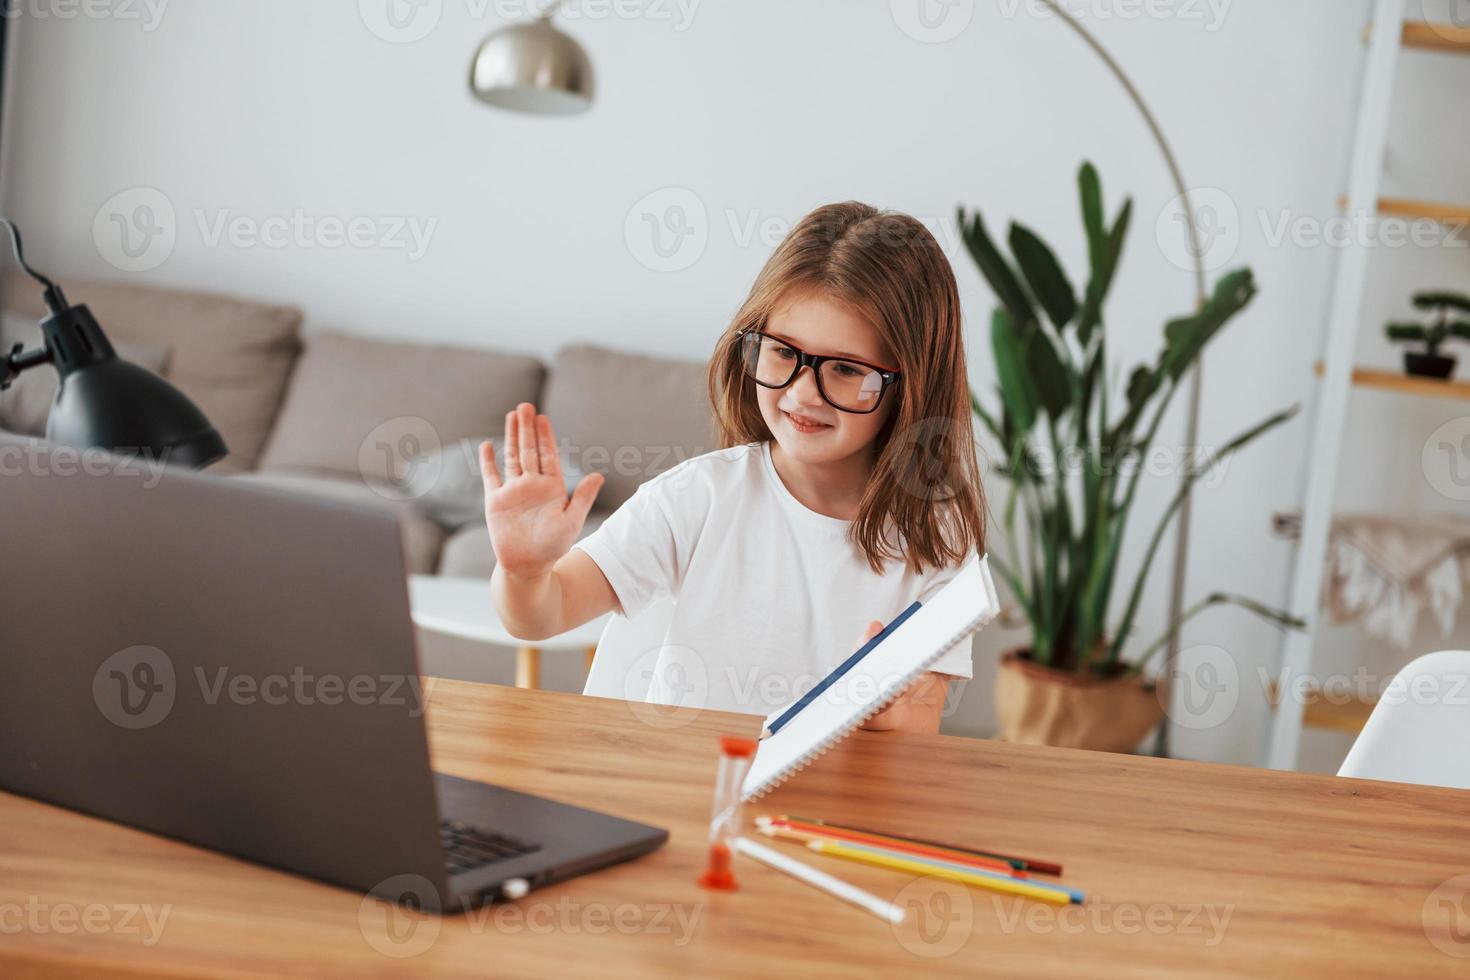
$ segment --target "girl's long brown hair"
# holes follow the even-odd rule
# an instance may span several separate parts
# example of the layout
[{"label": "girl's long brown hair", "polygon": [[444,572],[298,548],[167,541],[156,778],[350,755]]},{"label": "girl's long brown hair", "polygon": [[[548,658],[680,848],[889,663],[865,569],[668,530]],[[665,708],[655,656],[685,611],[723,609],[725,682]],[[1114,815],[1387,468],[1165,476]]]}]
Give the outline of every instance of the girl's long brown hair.
[{"label": "girl's long brown hair", "polygon": [[802,219],[771,256],[717,346],[709,367],[709,386],[721,448],[772,439],[757,404],[755,383],[745,374],[740,355],[740,333],[763,327],[774,308],[801,290],[817,290],[868,317],[896,359],[901,378],[887,396],[899,402],[875,440],[875,464],[849,534],[878,575],[888,560],[902,561],[915,571],[956,564],[985,547],[985,504],[976,457],[958,289],[951,265],[928,230],[913,217],[851,201],[821,206]]}]

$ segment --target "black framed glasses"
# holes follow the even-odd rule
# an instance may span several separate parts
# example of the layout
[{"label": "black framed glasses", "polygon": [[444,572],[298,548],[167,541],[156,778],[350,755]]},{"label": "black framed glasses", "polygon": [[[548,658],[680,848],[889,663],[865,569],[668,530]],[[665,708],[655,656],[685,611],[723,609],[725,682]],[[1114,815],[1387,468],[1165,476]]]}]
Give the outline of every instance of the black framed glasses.
[{"label": "black framed glasses", "polygon": [[831,406],[841,411],[854,414],[869,414],[877,409],[887,389],[899,379],[900,372],[844,357],[810,354],[785,341],[755,329],[747,329],[740,334],[740,353],[746,375],[763,387],[778,389],[786,387],[794,381],[802,367],[810,367],[814,373],[820,395]]}]

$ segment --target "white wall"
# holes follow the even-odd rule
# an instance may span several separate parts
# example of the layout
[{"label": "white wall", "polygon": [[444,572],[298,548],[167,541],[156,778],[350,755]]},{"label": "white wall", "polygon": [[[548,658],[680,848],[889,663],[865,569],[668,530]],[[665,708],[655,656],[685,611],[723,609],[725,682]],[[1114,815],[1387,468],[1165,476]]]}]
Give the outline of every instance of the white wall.
[{"label": "white wall", "polygon": [[[379,0],[168,3],[158,16],[64,19],[68,0],[27,0],[16,26],[5,159],[4,208],[22,222],[35,264],[65,274],[124,276],[300,303],[313,327],[549,352],[573,339],[703,357],[774,244],[744,233],[768,219],[780,230],[820,203],[854,197],[930,220],[956,262],[970,323],[972,380],[988,392],[994,379],[986,333],[991,296],[954,240],[955,204],[982,206],[994,227],[1016,214],[1056,244],[1079,280],[1084,263],[1073,177],[1084,156],[1098,163],[1113,210],[1127,193],[1135,197],[1135,226],[1109,315],[1119,367],[1155,355],[1165,317],[1188,310],[1193,296],[1166,208],[1174,194],[1142,124],[1094,56],[1062,25],[1021,0],[954,4],[955,38],[926,44],[899,28],[904,2],[859,4],[838,0],[697,2],[688,21],[673,0],[633,19],[586,11],[561,21],[588,49],[598,69],[598,103],[585,117],[521,118],[475,104],[465,90],[468,64],[479,38],[506,22],[488,0],[429,0],[439,19],[421,40],[392,44],[371,32],[361,11],[380,16]],[[1271,243],[1262,221],[1328,219],[1341,189],[1361,61],[1367,0],[1072,1],[1075,8],[1130,71],[1163,122],[1191,184],[1230,204],[1220,258],[1254,267],[1263,293],[1210,352],[1201,435],[1215,445],[1274,410],[1310,397],[1334,249]],[[1305,415],[1228,465],[1223,482],[1197,497],[1190,595],[1223,588],[1282,603],[1293,549],[1268,535],[1269,514],[1299,501],[1307,423]],[[1470,123],[1445,109],[1445,93],[1463,90],[1470,64],[1416,55],[1405,64],[1406,106],[1390,160],[1391,179],[1424,196],[1470,201],[1464,158]],[[1186,647],[1217,646],[1231,654],[1245,687],[1237,708],[1216,727],[1177,731],[1176,750],[1197,757],[1252,763],[1259,757],[1265,715],[1256,670],[1276,662],[1279,634],[1242,613],[1214,609],[1189,628]],[[1346,498],[1355,505],[1440,506],[1413,461],[1426,433],[1455,407],[1358,399],[1352,456],[1407,445],[1393,472],[1369,463],[1348,478]],[[200,231],[225,216],[255,223],[300,212],[308,221],[365,219],[382,232],[398,217],[433,226],[426,249],[231,246]],[[1464,281],[1466,251],[1403,250],[1376,265],[1371,317],[1405,310],[1409,289]],[[126,274],[107,211],[148,202],[153,187],[174,211],[175,242],[154,269]],[[663,273],[646,265],[639,201],[660,190],[655,202],[688,201],[707,244],[679,254],[688,268]],[[990,727],[987,684],[973,684],[951,728],[979,732]],[[1149,480],[1133,532],[1133,561],[1173,482]],[[1139,637],[1162,629],[1168,554],[1158,564]],[[1363,356],[1388,365],[1397,356],[1375,339]],[[977,646],[986,659],[1013,637],[993,634]]]}]

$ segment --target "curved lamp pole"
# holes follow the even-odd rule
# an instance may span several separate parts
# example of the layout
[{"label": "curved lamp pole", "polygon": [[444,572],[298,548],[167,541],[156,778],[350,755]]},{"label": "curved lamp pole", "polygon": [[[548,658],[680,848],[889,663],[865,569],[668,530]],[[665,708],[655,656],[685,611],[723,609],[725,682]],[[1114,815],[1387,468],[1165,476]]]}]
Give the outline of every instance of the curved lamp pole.
[{"label": "curved lamp pole", "polygon": [[[1196,219],[1181,170],[1157,120],[1130,79],[1118,63],[1077,18],[1062,8],[1058,0],[1041,0],[1098,55],[1125,91],[1143,118],[1166,164],[1183,209],[1189,254],[1195,265],[1196,305],[1203,306],[1207,299],[1206,269]],[[1192,507],[1192,492],[1186,491],[1179,511],[1169,604],[1169,620],[1171,627],[1178,622],[1182,614]],[[1191,449],[1197,444],[1202,384],[1201,356],[1189,373],[1188,411],[1184,444]],[[1170,680],[1179,649],[1180,630],[1171,629],[1162,673],[1165,699],[1171,696]],[[1168,755],[1168,719],[1160,723],[1155,743],[1156,755]]]},{"label": "curved lamp pole", "polygon": [[[501,108],[536,114],[562,114],[582,111],[591,104],[593,91],[591,63],[579,43],[551,26],[551,18],[561,0],[553,0],[532,23],[504,28],[490,35],[478,49],[471,73],[471,91],[478,99]],[[1155,117],[1120,65],[1075,16],[1063,8],[1058,0],[1041,0],[1094,51],[1118,81],[1143,118],[1165,162],[1183,208],[1189,255],[1193,260],[1197,302],[1201,307],[1207,299],[1206,273],[1196,219],[1179,165]],[[1177,623],[1182,614],[1191,512],[1191,494],[1186,492],[1179,511],[1170,599],[1170,624]],[[1198,359],[1189,374],[1189,403],[1185,439],[1188,448],[1197,442],[1203,370]],[[1171,631],[1163,672],[1166,686],[1179,650],[1179,631]],[[1161,723],[1155,752],[1167,755],[1168,725]]]}]

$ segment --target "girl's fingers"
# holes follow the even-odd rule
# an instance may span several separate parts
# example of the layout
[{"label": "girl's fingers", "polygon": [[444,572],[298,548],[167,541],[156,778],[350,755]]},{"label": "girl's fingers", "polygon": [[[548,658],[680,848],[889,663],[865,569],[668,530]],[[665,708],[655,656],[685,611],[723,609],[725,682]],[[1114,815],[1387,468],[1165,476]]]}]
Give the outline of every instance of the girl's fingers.
[{"label": "girl's fingers", "polygon": [[534,475],[542,472],[537,448],[536,415],[534,408],[531,404],[522,402],[517,408],[518,442],[521,468],[524,473]]},{"label": "girl's fingers", "polygon": [[550,418],[541,414],[536,420],[537,446],[541,473],[563,479],[563,474],[553,428]]},{"label": "girl's fingers", "polygon": [[518,448],[519,417],[517,411],[507,412],[503,445],[503,456],[507,479],[520,476],[522,471]]},{"label": "girl's fingers", "polygon": [[485,489],[487,493],[497,490],[501,487],[502,482],[495,464],[493,444],[487,440],[480,443],[480,467]]},{"label": "girl's fingers", "polygon": [[566,513],[577,521],[579,525],[584,521],[604,481],[602,474],[594,473],[588,475],[577,485],[568,502],[566,509]]},{"label": "girl's fingers", "polygon": [[883,631],[884,625],[881,621],[874,620],[869,623],[857,647],[860,648]]}]

